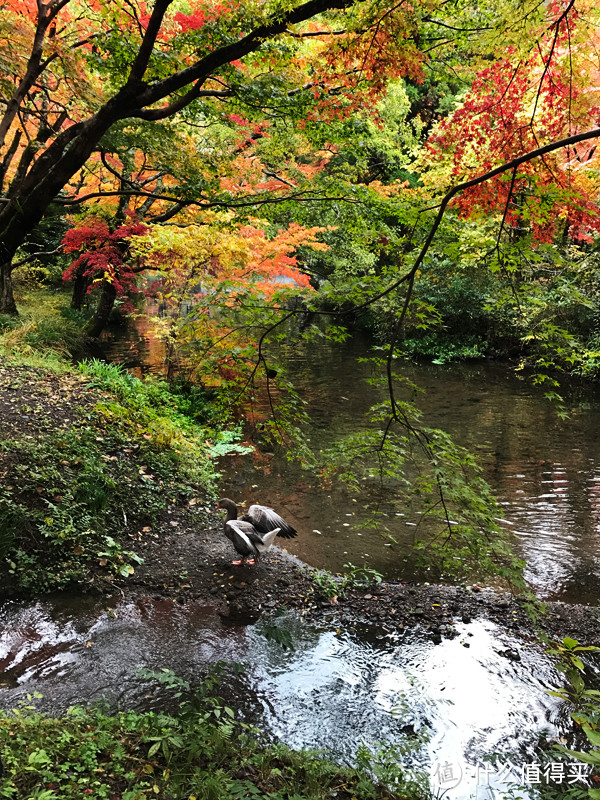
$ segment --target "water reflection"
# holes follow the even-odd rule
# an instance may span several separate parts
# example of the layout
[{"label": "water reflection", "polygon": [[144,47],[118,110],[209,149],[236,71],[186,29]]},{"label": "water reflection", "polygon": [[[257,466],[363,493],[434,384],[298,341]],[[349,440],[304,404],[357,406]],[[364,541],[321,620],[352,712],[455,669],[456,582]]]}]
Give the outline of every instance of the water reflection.
[{"label": "water reflection", "polygon": [[[517,537],[520,554],[527,563],[527,577],[541,597],[597,604],[600,581],[600,563],[597,557],[600,541],[600,452],[598,437],[600,405],[573,399],[568,420],[560,420],[540,392],[499,365],[403,365],[403,374],[425,390],[418,400],[427,424],[448,431],[461,444],[475,452],[502,507],[502,517]],[[304,534],[290,549],[311,563],[337,571],[346,562],[371,564],[391,579],[407,577],[400,555],[411,543],[417,517],[382,517],[382,523],[400,543],[395,547],[385,547],[389,542],[372,531],[361,531],[347,526],[361,520],[361,503],[339,491],[325,494],[319,486],[311,485],[286,464],[273,461],[269,475],[262,475],[260,469],[243,468],[239,458],[227,473],[231,488],[249,501],[260,495],[263,502],[276,503],[298,515]],[[291,369],[301,386],[310,383],[310,398],[318,407],[312,418],[315,440],[327,441],[365,423],[368,407],[380,397],[378,390],[360,381],[371,374],[369,365],[357,365],[357,356],[364,355],[365,343],[355,340],[334,355],[327,347],[315,354],[307,352],[290,356]],[[323,536],[310,533],[315,527]]]},{"label": "water reflection", "polygon": [[[527,576],[541,597],[597,604],[600,581],[600,488],[599,405],[594,399],[578,397],[569,402],[569,418],[561,421],[540,392],[503,366],[494,364],[434,365],[398,365],[405,376],[425,390],[418,400],[426,424],[446,430],[461,444],[475,452],[502,507],[502,515],[516,535],[521,555],[527,563]],[[288,545],[289,550],[313,565],[339,572],[345,563],[369,564],[390,579],[408,577],[402,556],[411,546],[419,518],[381,504],[379,530],[361,530],[360,523],[367,517],[364,498],[350,496],[338,487],[326,492],[316,477],[274,456],[257,463],[250,458],[233,458],[225,466],[223,492],[235,499],[269,504],[285,510],[285,516],[303,534]],[[292,334],[284,350],[287,366],[311,412],[311,426],[308,434],[317,449],[368,424],[368,407],[384,397],[384,389],[368,385],[364,380],[373,377],[373,366],[359,361],[370,353],[370,342],[357,336],[340,346],[326,341],[301,343]],[[399,542],[395,546],[385,534],[389,533]],[[117,346],[111,356],[120,357]]]},{"label": "water reflection", "polygon": [[[123,602],[106,610],[100,603],[69,613],[64,606],[49,600],[30,607],[10,603],[0,614],[3,633],[0,642],[0,705],[9,709],[37,689],[45,696],[35,705],[56,714],[77,701],[91,702],[105,697],[113,707],[149,708],[157,702],[137,676],[137,670],[169,668],[196,686],[209,665],[221,660],[245,662],[245,673],[227,679],[227,687],[244,716],[291,746],[324,749],[342,761],[352,762],[362,742],[375,753],[384,741],[404,749],[404,762],[427,773],[440,762],[462,763],[465,777],[451,798],[471,798],[475,789],[475,765],[494,752],[521,762],[543,736],[557,736],[561,726],[560,706],[545,690],[560,681],[545,654],[498,630],[492,622],[457,623],[458,637],[436,646],[413,630],[408,636],[376,625],[364,625],[356,630],[336,630],[333,619],[328,626],[313,627],[294,614],[276,620],[291,633],[296,648],[286,650],[261,635],[261,625],[226,627],[212,609],[189,603],[185,606],[143,598],[135,603]],[[506,647],[519,650],[521,661],[508,661],[501,653]]]}]

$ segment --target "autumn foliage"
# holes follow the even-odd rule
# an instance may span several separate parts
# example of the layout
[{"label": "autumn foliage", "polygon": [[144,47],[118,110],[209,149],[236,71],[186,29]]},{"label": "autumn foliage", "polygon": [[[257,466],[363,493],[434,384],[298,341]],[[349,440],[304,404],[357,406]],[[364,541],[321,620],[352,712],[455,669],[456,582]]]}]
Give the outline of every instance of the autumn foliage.
[{"label": "autumn foliage", "polygon": [[[336,204],[354,205],[357,215],[398,222],[364,236],[385,263],[372,266],[373,275],[398,266],[412,246],[407,233],[427,217],[419,213],[453,185],[488,171],[518,155],[600,124],[598,95],[599,13],[593,0],[563,0],[546,4],[522,2],[517,20],[509,3],[464,8],[433,0],[410,4],[372,0],[308,0],[304,2],[195,0],[185,3],[108,0],[8,0],[0,10],[0,73],[5,101],[0,122],[1,311],[15,313],[11,275],[30,236],[52,207],[81,219],[63,239],[64,252],[75,256],[64,277],[86,283],[88,291],[100,282],[122,297],[137,289],[140,270],[158,271],[173,298],[200,284],[216,292],[217,283],[229,282],[226,303],[248,290],[267,302],[279,292],[284,280],[293,291],[311,290],[301,253],[325,248],[338,224],[302,213],[309,203],[322,203],[325,217]],[[502,231],[540,244],[561,237],[588,244],[600,229],[597,201],[598,157],[592,142],[559,150],[456,195],[452,204],[462,218],[495,217]],[[407,99],[406,122],[386,124],[381,108],[400,85]],[[424,100],[424,84],[433,83],[451,84],[444,109]],[[385,138],[375,144],[372,128],[384,129]],[[277,203],[286,209],[284,217],[276,217]]]},{"label": "autumn foliage", "polygon": [[115,287],[117,297],[126,297],[130,294],[139,291],[136,281],[136,271],[128,260],[131,236],[142,235],[148,230],[147,226],[133,220],[116,228],[112,233],[106,221],[100,218],[94,217],[87,219],[81,224],[74,227],[65,234],[62,244],[65,253],[80,253],[64,272],[63,281],[71,281],[77,276],[85,282],[89,294],[97,283],[107,281]]},{"label": "autumn foliage", "polygon": [[[598,80],[597,70],[591,71],[591,60],[600,53],[597,29],[598,14],[591,3],[552,3],[548,19],[534,32],[535,44],[526,56],[512,45],[489,66],[479,70],[460,106],[448,117],[440,122],[428,141],[428,151],[435,164],[443,163],[449,170],[450,179],[455,182],[465,181],[546,144],[600,126],[600,107],[596,91],[589,84]],[[507,228],[517,231],[525,225],[530,229],[533,242],[547,242],[566,232],[574,241],[591,242],[600,227],[597,199],[598,160],[595,144],[591,142],[566,148],[524,164],[513,174],[504,174],[461,193],[453,203],[462,217],[468,217],[475,211],[501,214]]]}]

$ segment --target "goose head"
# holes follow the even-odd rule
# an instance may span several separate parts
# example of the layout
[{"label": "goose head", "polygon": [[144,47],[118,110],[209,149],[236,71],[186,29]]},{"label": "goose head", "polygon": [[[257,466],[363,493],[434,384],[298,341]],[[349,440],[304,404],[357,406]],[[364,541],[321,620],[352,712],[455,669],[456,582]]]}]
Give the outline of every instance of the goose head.
[{"label": "goose head", "polygon": [[224,498],[219,501],[217,508],[220,509],[225,509],[227,512],[227,521],[233,519],[237,519],[237,504],[232,500],[228,498]]}]

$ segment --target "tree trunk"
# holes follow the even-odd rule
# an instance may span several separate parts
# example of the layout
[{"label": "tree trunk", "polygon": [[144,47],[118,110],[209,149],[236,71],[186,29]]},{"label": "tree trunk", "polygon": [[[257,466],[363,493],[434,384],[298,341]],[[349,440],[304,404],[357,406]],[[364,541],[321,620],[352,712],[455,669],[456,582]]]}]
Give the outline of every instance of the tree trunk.
[{"label": "tree trunk", "polygon": [[116,290],[113,284],[105,279],[102,284],[102,290],[97,310],[93,318],[86,327],[86,333],[91,337],[98,337],[105,327],[108,321],[109,316],[113,308],[116,297]]},{"label": "tree trunk", "polygon": [[0,314],[18,316],[18,312],[14,298],[12,282],[12,266],[10,261],[0,265]]},{"label": "tree trunk", "polygon": [[89,278],[78,272],[75,277],[73,285],[73,290],[71,302],[71,308],[81,311],[83,303],[89,284]]}]

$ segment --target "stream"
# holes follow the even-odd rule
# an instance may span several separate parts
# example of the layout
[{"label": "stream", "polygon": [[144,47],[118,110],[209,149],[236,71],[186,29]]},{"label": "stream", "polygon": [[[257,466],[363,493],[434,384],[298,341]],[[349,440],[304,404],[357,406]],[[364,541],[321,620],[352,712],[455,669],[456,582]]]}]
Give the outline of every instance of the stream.
[{"label": "stream", "polygon": [[[234,624],[218,616],[211,607],[145,598],[106,607],[106,601],[86,599],[76,607],[65,597],[29,604],[9,603],[0,614],[0,705],[12,709],[39,690],[44,696],[34,701],[37,709],[57,713],[80,701],[106,700],[112,708],[151,708],[160,701],[137,675],[137,669],[170,669],[194,685],[219,661],[243,663],[245,671],[228,679],[223,689],[242,717],[293,747],[325,750],[338,760],[351,763],[361,743],[375,753],[384,745],[398,748],[393,757],[424,773],[432,773],[433,786],[440,785],[438,773],[442,767],[460,779],[456,785],[440,784],[455,799],[498,797],[519,782],[522,765],[537,762],[536,748],[540,740],[556,740],[566,723],[566,710],[545,692],[560,681],[543,650],[506,634],[489,621],[457,622],[458,637],[435,646],[419,631],[399,632],[364,623],[343,631],[335,628],[335,617],[321,625],[310,624],[291,612],[277,622],[292,634],[293,649],[285,649],[265,637],[261,621],[252,625]],[[518,664],[501,657],[502,648],[518,648],[522,655]],[[500,758],[497,769],[485,772],[485,758],[495,754]],[[517,773],[503,778],[501,766],[513,764]]]},{"label": "stream", "polygon": [[[600,404],[593,396],[568,398],[569,419],[562,421],[540,391],[502,365],[479,363],[438,365],[403,364],[401,372],[425,391],[417,400],[426,425],[441,428],[476,456],[501,508],[500,523],[514,533],[518,555],[526,562],[526,578],[540,598],[597,605],[600,569]],[[376,568],[388,581],[412,577],[400,556],[410,549],[420,519],[390,504],[381,503],[377,509],[384,514],[380,531],[386,529],[399,544],[393,545],[385,535],[359,526],[369,515],[352,496],[339,487],[326,493],[311,477],[276,456],[271,459],[268,471],[248,457],[234,458],[224,471],[224,492],[230,496],[283,509],[293,525],[304,532],[302,538],[289,543],[288,549],[314,566],[340,571],[344,562]],[[366,355],[366,342],[358,337],[344,346],[341,356],[326,347],[294,349],[286,361],[304,399],[309,399],[312,416],[311,439],[323,446],[365,424],[368,408],[386,395],[363,382],[371,375],[371,367],[356,360]]]},{"label": "stream", "polygon": [[[526,578],[540,598],[597,605],[600,579],[600,402],[592,392],[573,392],[565,398],[569,419],[561,420],[541,390],[503,364],[484,362],[437,365],[405,363],[398,370],[424,391],[417,399],[425,425],[445,429],[457,442],[475,454],[502,509],[501,523],[515,534],[518,553],[526,563]],[[378,509],[383,516],[379,531],[360,528],[369,517],[364,501],[337,487],[325,492],[316,477],[276,454],[268,455],[257,465],[251,456],[230,458],[223,465],[222,493],[239,502],[269,504],[280,511],[303,535],[285,544],[288,550],[315,567],[340,572],[345,563],[375,568],[388,580],[410,578],[401,555],[410,550],[420,519],[399,508],[380,502]],[[289,343],[283,345],[284,360],[301,398],[309,403],[311,419],[308,435],[314,446],[322,448],[368,424],[367,413],[372,404],[386,399],[385,388],[368,385],[365,380],[373,376],[371,364],[359,361],[371,355],[371,343],[366,336],[356,335],[341,345],[324,340],[300,342],[291,330]],[[106,356],[140,372],[159,372],[164,368],[159,345],[144,328],[135,334],[112,339]],[[395,546],[386,532],[398,542]]]},{"label": "stream", "polygon": [[[292,634],[294,649],[286,649],[264,636],[264,619],[250,625],[228,623],[210,607],[141,598],[136,601],[59,597],[33,603],[6,603],[0,612],[0,706],[12,709],[36,690],[44,696],[34,702],[38,709],[58,714],[72,704],[105,698],[112,708],[150,708],[158,701],[136,670],[169,668],[194,686],[217,661],[244,663],[244,671],[226,685],[241,716],[291,746],[324,749],[339,760],[351,762],[362,742],[374,753],[385,743],[397,747],[394,757],[431,776],[432,786],[454,800],[498,800],[520,785],[524,796],[539,796],[520,771],[536,762],[539,742],[558,740],[568,728],[568,710],[547,691],[563,684],[541,647],[500,630],[490,621],[456,622],[458,636],[435,645],[417,630],[401,633],[373,623],[338,630],[335,614],[320,626],[290,612],[279,622]],[[599,404],[592,397],[571,397],[569,419],[563,423],[538,391],[503,367],[491,364],[407,365],[404,373],[426,391],[419,401],[427,424],[442,427],[477,454],[502,509],[502,523],[513,531],[531,583],[540,597],[597,605],[600,580],[600,449],[598,445]],[[230,458],[223,468],[222,492],[235,499],[274,505],[302,534],[286,548],[313,566],[340,571],[345,563],[366,564],[391,580],[407,577],[401,555],[412,540],[419,519],[382,506],[385,526],[398,542],[359,527],[366,514],[362,501],[337,488],[325,493],[311,475],[271,454],[260,466],[250,457]],[[369,406],[378,399],[379,390],[364,383],[372,368],[356,359],[369,351],[366,339],[357,336],[343,345],[290,345],[285,360],[311,410],[310,438],[320,447],[364,424]],[[155,343],[143,333],[113,344],[110,357],[131,367],[158,361]],[[522,659],[515,663],[502,655],[506,650],[518,650]],[[495,754],[500,760],[493,769],[487,760]]]}]

